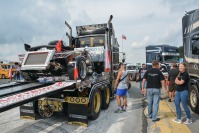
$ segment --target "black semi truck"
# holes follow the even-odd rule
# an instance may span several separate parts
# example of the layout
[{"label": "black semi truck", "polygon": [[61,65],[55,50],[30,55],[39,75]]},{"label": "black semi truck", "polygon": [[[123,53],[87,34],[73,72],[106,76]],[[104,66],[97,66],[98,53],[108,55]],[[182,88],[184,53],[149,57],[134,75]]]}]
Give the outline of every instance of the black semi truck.
[{"label": "black semi truck", "polygon": [[191,80],[190,79],[189,96],[189,104],[191,108],[195,113],[199,113],[199,68],[198,70],[199,66],[199,9],[198,9],[187,12],[183,17],[182,20],[182,34],[183,38],[184,56],[184,60],[187,64],[187,70],[190,76]]},{"label": "black semi truck", "polygon": [[146,63],[147,69],[151,68],[152,66],[152,62],[155,60],[160,62],[161,63],[161,67],[165,70],[163,70],[163,73],[166,77],[168,74],[168,70],[169,70],[171,65],[173,64],[171,63],[177,63],[179,59],[179,51],[178,47],[168,45],[164,44],[162,45],[150,45],[146,47]]}]

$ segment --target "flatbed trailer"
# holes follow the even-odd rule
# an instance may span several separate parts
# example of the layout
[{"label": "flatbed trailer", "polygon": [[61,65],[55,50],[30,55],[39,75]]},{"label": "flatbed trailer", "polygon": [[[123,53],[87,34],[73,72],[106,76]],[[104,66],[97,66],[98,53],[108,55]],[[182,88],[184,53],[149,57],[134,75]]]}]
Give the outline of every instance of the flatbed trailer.
[{"label": "flatbed trailer", "polygon": [[[55,112],[64,113],[69,117],[68,122],[70,124],[79,124],[87,127],[89,114],[89,108],[92,108],[96,110],[90,110],[92,114],[92,111],[96,111],[99,113],[102,105],[102,103],[98,103],[99,105],[94,107],[93,99],[98,98],[103,100],[100,102],[108,102],[103,104],[103,108],[107,108],[110,101],[110,97],[107,99],[102,99],[102,95],[106,95],[106,94],[110,95],[110,84],[105,75],[103,77],[101,76],[96,77],[96,80],[80,82],[76,81],[71,81],[49,82],[43,83],[39,82],[31,83],[19,83],[4,85],[4,87],[0,86],[1,87],[0,94],[0,112],[2,112],[18,106],[20,106],[20,112],[21,118],[36,119],[34,120],[44,117],[48,117],[52,116]],[[99,114],[96,114],[95,114],[93,119],[97,118]],[[93,97],[96,92],[98,96]],[[89,95],[85,92],[90,91]],[[5,89],[10,91],[5,92]],[[44,113],[48,112],[48,114]],[[84,96],[87,95],[87,97]]]},{"label": "flatbed trailer", "polygon": [[[2,112],[15,107],[20,106],[20,118],[36,119],[50,117],[54,114],[59,113],[63,113],[67,115],[69,124],[78,124],[84,126],[88,126],[88,119],[97,119],[100,113],[101,109],[107,109],[110,103],[110,99],[114,96],[114,84],[119,67],[119,47],[111,21],[112,19],[112,14],[107,24],[100,24],[77,26],[77,37],[72,37],[72,30],[66,21],[65,24],[70,28],[70,34],[66,34],[69,38],[69,47],[63,45],[63,42],[57,41],[55,46],[55,42],[52,42],[48,45],[43,45],[35,47],[25,44],[26,53],[23,60],[21,70],[23,76],[26,82],[6,85],[0,85],[0,112]],[[109,60],[109,71],[106,71],[106,55]],[[57,52],[57,44],[61,45],[64,50]],[[75,79],[76,67],[78,71],[78,77]],[[4,89],[8,92],[3,92]]]}]

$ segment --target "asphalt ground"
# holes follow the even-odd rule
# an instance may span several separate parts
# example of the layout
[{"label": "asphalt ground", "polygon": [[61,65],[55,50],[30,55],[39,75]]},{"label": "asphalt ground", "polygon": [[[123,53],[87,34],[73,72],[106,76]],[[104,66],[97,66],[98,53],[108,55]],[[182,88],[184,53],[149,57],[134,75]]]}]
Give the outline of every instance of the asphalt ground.
[{"label": "asphalt ground", "polygon": [[[198,127],[199,123],[199,114],[197,114],[191,111],[191,110],[190,108],[191,114],[191,115],[193,123],[188,125],[187,126],[190,131],[190,132],[195,133],[199,133],[199,125]],[[170,102],[168,102],[168,99],[165,99],[169,96],[165,93],[162,94],[164,95],[162,95],[164,99],[164,100],[168,105],[169,103],[169,105],[175,113],[176,115],[176,111],[174,101]],[[182,114],[182,120],[185,121],[186,119],[186,115],[184,110],[181,104]]]},{"label": "asphalt ground", "polygon": [[[117,103],[115,99],[111,99],[110,107],[106,110],[102,110],[100,114],[99,118],[93,121],[89,120],[89,126],[87,127],[83,127],[75,125],[68,125],[67,122],[67,118],[65,115],[61,114],[54,115],[53,117],[44,119],[37,120],[33,120],[21,119],[20,120],[19,107],[0,113],[0,132],[3,133],[20,133],[64,133],[62,132],[69,133],[124,133],[143,133],[147,132],[147,127],[146,118],[143,113],[144,110],[142,104],[143,106],[143,97],[138,87],[138,83],[133,82],[132,87],[129,91],[128,105],[127,112],[119,113],[114,113],[114,112],[117,108]],[[5,82],[7,81],[2,81]]]},{"label": "asphalt ground", "polygon": [[[164,99],[160,101],[160,107],[158,116],[162,119],[158,122],[153,122],[146,117],[147,113],[147,103],[146,98],[144,98],[140,92],[139,83],[132,82],[132,86],[129,91],[128,106],[127,112],[117,114],[113,112],[117,109],[117,103],[115,99],[111,100],[110,107],[106,110],[102,110],[98,119],[93,121],[89,121],[89,127],[84,127],[73,125],[67,125],[67,117],[61,114],[58,114],[50,118],[37,120],[35,122],[34,120],[20,119],[19,109],[18,107],[7,111],[0,114],[0,132],[17,133],[19,132],[24,133],[52,133],[56,132],[57,133],[61,132],[72,133],[105,133],[103,132],[110,133],[160,133],[164,132],[169,133],[190,133],[190,132],[194,133],[198,133],[199,115],[191,112],[193,123],[187,126],[183,124],[177,124],[172,122],[172,118],[176,118],[175,107],[174,102],[168,102],[168,97],[167,93],[162,90],[162,95],[160,96]],[[182,114],[183,120],[187,119],[182,107]],[[0,80],[0,83],[5,83],[9,82],[9,80]]]},{"label": "asphalt ground", "polygon": [[[170,133],[198,133],[199,127],[198,128],[199,120],[199,115],[195,113],[190,110],[191,112],[193,123],[189,125],[175,123],[171,120],[174,118],[176,118],[176,113],[174,101],[172,99],[172,102],[168,102],[168,94],[163,88],[161,95],[162,100],[160,100],[160,106],[158,116],[160,119],[160,121],[156,122],[152,122],[149,118],[147,121],[148,125],[147,130],[148,133],[163,133],[161,132]],[[182,120],[185,121],[186,119],[186,115],[182,106],[181,105],[182,113]],[[147,114],[147,105],[145,110],[144,112],[146,116]],[[147,104],[147,99],[146,102],[145,100],[146,104]]]}]

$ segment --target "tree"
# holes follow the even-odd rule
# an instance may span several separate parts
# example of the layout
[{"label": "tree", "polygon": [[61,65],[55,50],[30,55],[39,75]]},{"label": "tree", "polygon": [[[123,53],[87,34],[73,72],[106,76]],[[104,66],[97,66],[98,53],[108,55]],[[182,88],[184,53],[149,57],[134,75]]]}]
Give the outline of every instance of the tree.
[{"label": "tree", "polygon": [[179,58],[183,58],[184,56],[184,50],[183,46],[180,46],[179,49],[179,55],[180,53]]}]

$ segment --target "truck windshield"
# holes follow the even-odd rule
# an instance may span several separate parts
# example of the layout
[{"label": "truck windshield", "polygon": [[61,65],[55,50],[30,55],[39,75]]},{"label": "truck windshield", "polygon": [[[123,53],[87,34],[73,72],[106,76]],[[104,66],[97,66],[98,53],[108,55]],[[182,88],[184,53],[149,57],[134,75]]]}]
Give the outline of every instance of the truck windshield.
[{"label": "truck windshield", "polygon": [[164,58],[166,62],[171,61],[178,61],[179,59],[179,57],[177,56],[164,56]]},{"label": "truck windshield", "polygon": [[86,46],[91,47],[100,46],[104,46],[105,38],[104,36],[95,36],[93,37],[87,37],[79,38],[80,47],[85,47]]}]

